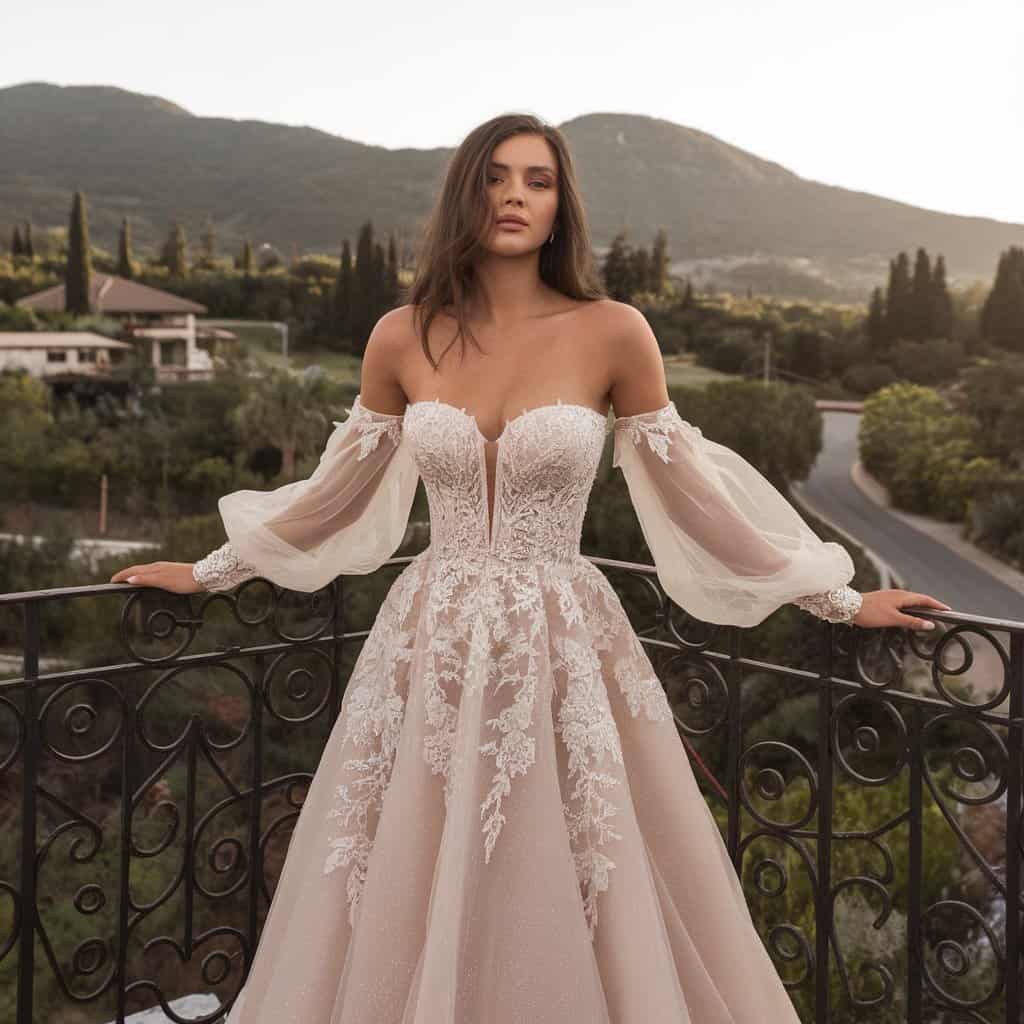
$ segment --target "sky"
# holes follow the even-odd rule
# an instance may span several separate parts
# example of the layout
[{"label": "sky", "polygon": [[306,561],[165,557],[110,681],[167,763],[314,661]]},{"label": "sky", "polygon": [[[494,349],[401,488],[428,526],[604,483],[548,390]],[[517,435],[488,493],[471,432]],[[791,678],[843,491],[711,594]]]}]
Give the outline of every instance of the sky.
[{"label": "sky", "polygon": [[[0,87],[29,81],[112,85],[169,99],[195,114],[312,126],[359,142],[391,148],[454,147],[474,125],[504,111],[528,111],[556,124],[592,112],[649,115],[701,130],[816,181],[896,199],[934,210],[1024,223],[1024,2],[1020,0],[846,0],[720,0],[708,3],[605,2],[525,3],[412,2],[355,4],[302,0],[270,5],[232,0],[183,0],[161,5],[126,0],[43,0],[5,7]],[[40,41],[41,23],[60,27]]]}]

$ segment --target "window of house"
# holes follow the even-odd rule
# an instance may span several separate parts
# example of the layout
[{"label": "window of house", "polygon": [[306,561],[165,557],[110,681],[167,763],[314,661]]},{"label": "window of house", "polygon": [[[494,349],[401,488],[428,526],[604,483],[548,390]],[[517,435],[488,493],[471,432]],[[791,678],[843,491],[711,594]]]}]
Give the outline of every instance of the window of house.
[{"label": "window of house", "polygon": [[67,354],[66,350],[58,349],[53,350],[47,350],[47,362],[55,363],[66,362],[67,360]]},{"label": "window of house", "polygon": [[97,349],[78,349],[78,358],[79,362],[91,362],[95,363],[97,360]]}]

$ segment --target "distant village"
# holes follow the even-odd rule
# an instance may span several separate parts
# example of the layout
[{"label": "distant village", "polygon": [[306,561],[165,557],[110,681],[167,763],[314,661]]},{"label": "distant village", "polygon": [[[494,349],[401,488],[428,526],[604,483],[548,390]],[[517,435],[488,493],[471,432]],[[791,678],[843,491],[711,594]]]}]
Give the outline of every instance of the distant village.
[{"label": "distant village", "polygon": [[[152,366],[156,382],[211,379],[218,359],[237,338],[230,330],[198,323],[196,318],[208,312],[206,306],[153,287],[112,274],[92,273],[90,280],[89,309],[121,324],[119,339],[88,331],[0,331],[0,371],[24,369],[33,376],[48,379],[88,376],[113,377],[133,366]],[[42,313],[63,312],[67,307],[66,284],[60,284],[21,298],[15,305]]]}]

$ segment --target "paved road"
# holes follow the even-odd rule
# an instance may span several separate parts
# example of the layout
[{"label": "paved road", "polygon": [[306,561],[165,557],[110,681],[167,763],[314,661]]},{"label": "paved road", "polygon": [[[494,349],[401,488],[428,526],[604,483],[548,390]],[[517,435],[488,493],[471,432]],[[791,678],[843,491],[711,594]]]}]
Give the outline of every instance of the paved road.
[{"label": "paved road", "polygon": [[857,457],[857,436],[861,414],[827,411],[822,413],[824,420],[824,445],[812,472],[801,488],[809,501],[835,523],[872,549],[901,575],[905,588],[931,594],[961,613],[1024,621],[1024,596],[967,559],[883,509],[863,494],[850,478],[850,470]]}]

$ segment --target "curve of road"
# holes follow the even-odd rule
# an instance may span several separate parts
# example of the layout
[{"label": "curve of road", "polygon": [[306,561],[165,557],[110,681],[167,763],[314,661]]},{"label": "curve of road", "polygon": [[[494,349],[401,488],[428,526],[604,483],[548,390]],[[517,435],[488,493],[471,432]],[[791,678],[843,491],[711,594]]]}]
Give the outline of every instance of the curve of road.
[{"label": "curve of road", "polygon": [[992,575],[979,565],[895,516],[866,496],[851,479],[851,469],[858,457],[857,438],[861,416],[853,412],[823,411],[824,427],[823,448],[807,480],[801,484],[799,491],[830,520],[871,549],[900,575],[905,589],[928,593],[951,605],[956,612],[1024,622],[1024,595]]}]

